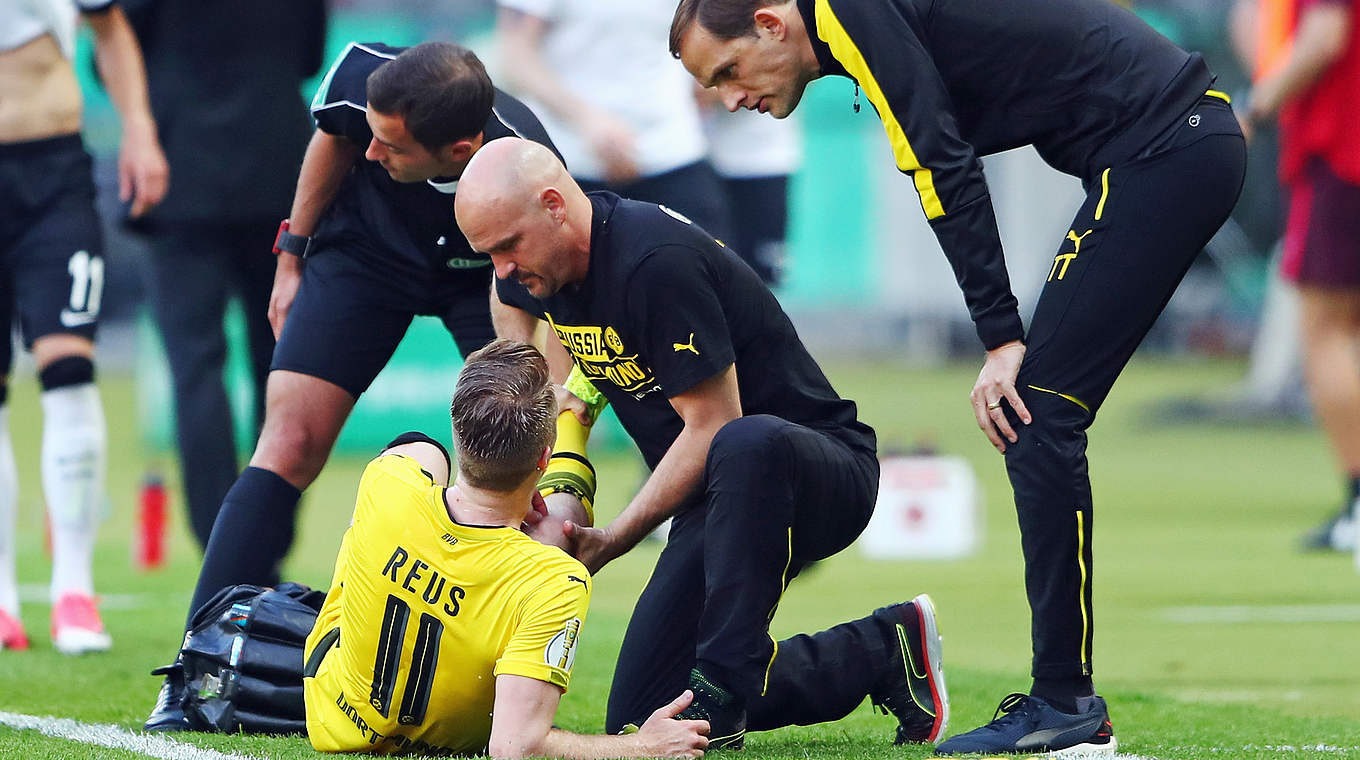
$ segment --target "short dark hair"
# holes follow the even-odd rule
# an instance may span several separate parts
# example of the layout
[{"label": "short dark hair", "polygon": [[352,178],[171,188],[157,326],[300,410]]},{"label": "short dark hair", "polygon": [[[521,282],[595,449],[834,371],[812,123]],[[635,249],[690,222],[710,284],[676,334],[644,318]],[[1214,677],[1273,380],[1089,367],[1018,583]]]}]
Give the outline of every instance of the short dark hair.
[{"label": "short dark hair", "polygon": [[535,469],[543,449],[553,443],[556,430],[556,402],[550,382],[546,360],[536,348],[523,342],[499,339],[468,355],[458,378],[450,409],[459,477],[471,486],[499,492],[512,491],[522,485]]},{"label": "short dark hair", "polygon": [[754,12],[760,8],[783,3],[779,0],[680,0],[671,25],[669,40],[670,52],[676,58],[680,58],[680,43],[696,21],[707,31],[720,41],[755,35]]},{"label": "short dark hair", "polygon": [[409,48],[377,68],[368,78],[366,88],[367,105],[381,113],[401,116],[412,137],[427,149],[434,150],[481,133],[491,112],[495,93],[491,80],[482,63],[471,50],[455,44],[444,42],[427,42]]}]

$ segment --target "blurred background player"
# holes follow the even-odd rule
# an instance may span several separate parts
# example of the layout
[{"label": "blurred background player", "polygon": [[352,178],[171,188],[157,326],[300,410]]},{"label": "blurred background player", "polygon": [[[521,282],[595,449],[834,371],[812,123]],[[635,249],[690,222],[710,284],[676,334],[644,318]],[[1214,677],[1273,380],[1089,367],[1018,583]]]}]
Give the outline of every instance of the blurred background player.
[{"label": "blurred background player", "polygon": [[[531,111],[496,88],[471,50],[449,43],[427,43],[407,49],[353,42],[342,52],[325,77],[311,106],[318,125],[304,157],[290,217],[280,228],[275,247],[278,257],[269,315],[278,340],[267,381],[265,423],[250,463],[227,493],[213,528],[189,610],[196,610],[221,588],[243,583],[272,585],[292,541],[299,495],[318,475],[355,403],[390,358],[415,315],[440,316],[464,356],[495,337],[490,310],[491,260],[468,247],[451,214],[453,197],[466,162],[485,142],[516,134],[551,144]],[[181,674],[172,670],[146,726],[148,730],[183,730],[186,726],[177,701]]]},{"label": "blurred background player", "polygon": [[[701,756],[708,742],[706,722],[671,719],[691,703],[687,692],[655,712],[635,734],[618,736],[579,735],[553,727],[558,704],[568,687],[590,599],[590,578],[582,564],[556,547],[541,545],[519,529],[528,520],[541,520],[544,509],[538,498],[539,475],[550,463],[557,409],[545,359],[531,345],[500,339],[466,357],[450,407],[458,471],[451,485],[449,454],[433,439],[415,432],[398,437],[368,466],[360,484],[354,515],[341,546],[331,587],[308,643],[304,682],[308,736],[316,750],[584,758]],[[392,663],[379,671],[374,662]]]},{"label": "blurred background player", "polygon": [[506,88],[523,95],[527,103],[539,114],[575,178],[587,190],[608,189],[629,198],[666,205],[686,215],[720,239],[728,239],[733,220],[724,204],[720,180],[709,161],[694,90],[683,69],[665,54],[666,34],[674,0],[499,0],[498,24]]},{"label": "blurred background player", "polygon": [[174,391],[175,432],[190,527],[201,548],[206,548],[220,504],[239,473],[233,420],[224,378],[227,348],[224,318],[229,299],[236,298],[243,312],[255,403],[254,426],[264,417],[265,383],[275,342],[267,315],[276,264],[270,250],[280,219],[288,213],[298,169],[313,129],[300,86],[322,66],[327,11],[323,0],[295,0],[282,4],[261,0],[243,0],[229,4],[146,0],[124,0],[145,56],[152,109],[175,180],[163,202],[137,225],[151,235],[148,299],[165,347]]},{"label": "blurred background player", "polygon": [[697,97],[702,106],[703,124],[710,151],[710,160],[721,179],[732,225],[725,243],[753,268],[765,283],[773,288],[782,281],[786,259],[785,249],[789,220],[789,180],[800,164],[802,153],[800,129],[795,119],[773,120],[749,111],[730,112],[708,91],[700,90]]},{"label": "blurred background player", "polygon": [[[134,219],[146,213],[165,194],[168,172],[149,107],[142,58],[126,15],[112,0],[37,0],[0,4],[0,344],[0,364],[6,377],[11,366],[11,334],[15,315],[24,346],[33,353],[38,368],[44,421],[41,468],[52,538],[51,629],[54,647],[67,655],[109,649],[111,642],[98,613],[93,594],[92,562],[96,530],[103,516],[106,443],[103,412],[94,380],[93,345],[104,282],[103,239],[95,209],[90,159],[81,141],[82,99],[72,63],[78,9],[93,30],[98,68],[121,119],[122,133],[118,162],[119,194]],[[5,384],[0,384],[0,648],[24,649],[30,645],[19,620],[14,547],[17,477],[8,429]]]},{"label": "blurred background player", "polygon": [[1284,50],[1254,85],[1247,104],[1246,121],[1251,127],[1278,118],[1280,130],[1280,177],[1289,190],[1288,211],[1281,271],[1297,290],[1306,382],[1315,414],[1328,439],[1345,483],[1341,509],[1303,539],[1306,548],[1350,550],[1356,547],[1356,512],[1360,507],[1360,131],[1355,128],[1360,122],[1360,20],[1354,0],[1282,0],[1262,5],[1255,21],[1265,30],[1273,29],[1285,37],[1280,46]]}]

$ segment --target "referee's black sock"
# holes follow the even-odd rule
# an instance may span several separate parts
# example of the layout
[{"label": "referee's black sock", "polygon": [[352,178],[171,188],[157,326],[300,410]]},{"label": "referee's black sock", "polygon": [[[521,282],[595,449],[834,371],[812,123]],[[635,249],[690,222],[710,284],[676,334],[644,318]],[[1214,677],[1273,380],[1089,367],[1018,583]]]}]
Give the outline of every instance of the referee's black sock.
[{"label": "referee's black sock", "polygon": [[1077,698],[1082,697],[1090,697],[1095,693],[1090,675],[1069,678],[1035,678],[1030,691],[1031,695],[1041,698],[1060,711],[1071,714],[1079,713]]},{"label": "referee's black sock", "polygon": [[226,495],[211,534],[189,611],[189,616],[223,587],[244,583],[268,585],[277,581],[275,574],[292,541],[295,515],[301,492],[277,474],[257,467],[247,467]]}]

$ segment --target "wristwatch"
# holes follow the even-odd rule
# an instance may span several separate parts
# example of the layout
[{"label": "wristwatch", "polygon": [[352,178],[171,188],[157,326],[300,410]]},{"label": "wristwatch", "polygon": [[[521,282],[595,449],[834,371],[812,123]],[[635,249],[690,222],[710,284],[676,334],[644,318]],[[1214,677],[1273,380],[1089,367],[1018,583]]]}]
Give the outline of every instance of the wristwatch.
[{"label": "wristwatch", "polygon": [[310,251],[312,241],[312,237],[293,234],[289,231],[290,219],[284,219],[280,223],[277,235],[272,249],[274,254],[286,253],[305,258]]}]

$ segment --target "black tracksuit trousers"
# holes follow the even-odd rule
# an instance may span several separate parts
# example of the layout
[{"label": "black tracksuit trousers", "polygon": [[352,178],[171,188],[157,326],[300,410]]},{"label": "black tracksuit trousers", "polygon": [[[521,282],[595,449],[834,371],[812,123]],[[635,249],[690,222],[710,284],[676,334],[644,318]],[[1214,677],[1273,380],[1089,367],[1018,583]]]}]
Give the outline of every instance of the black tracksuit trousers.
[{"label": "black tracksuit trousers", "polygon": [[695,666],[746,699],[749,730],[764,730],[786,725],[815,723],[844,717],[862,701],[887,661],[887,633],[872,617],[844,624],[812,636],[799,635],[775,644],[767,629],[787,584],[805,564],[828,557],[849,545],[866,526],[876,499],[879,470],[874,450],[849,446],[832,435],[767,415],[752,415],[729,422],[716,434],[707,457],[704,480],[691,506],[675,515],[666,545],[632,615],[622,646],[609,699],[606,727],[613,734],[629,723],[640,725],[656,709],[678,696],[686,687],[690,670]]},{"label": "black tracksuit trousers", "polygon": [[1165,306],[1195,258],[1226,219],[1241,190],[1245,168],[1245,146],[1235,118],[1225,102],[1207,96],[1186,116],[1167,144],[1148,157],[1110,168],[1088,181],[1088,194],[1056,256],[1033,317],[1016,386],[1034,421],[1026,427],[1006,408],[1019,442],[1009,445],[1004,456],[1017,507],[1025,565],[1025,582],[1032,615],[1033,677],[1065,680],[1092,674],[1092,498],[1086,458],[1086,432],[1122,369]]}]

